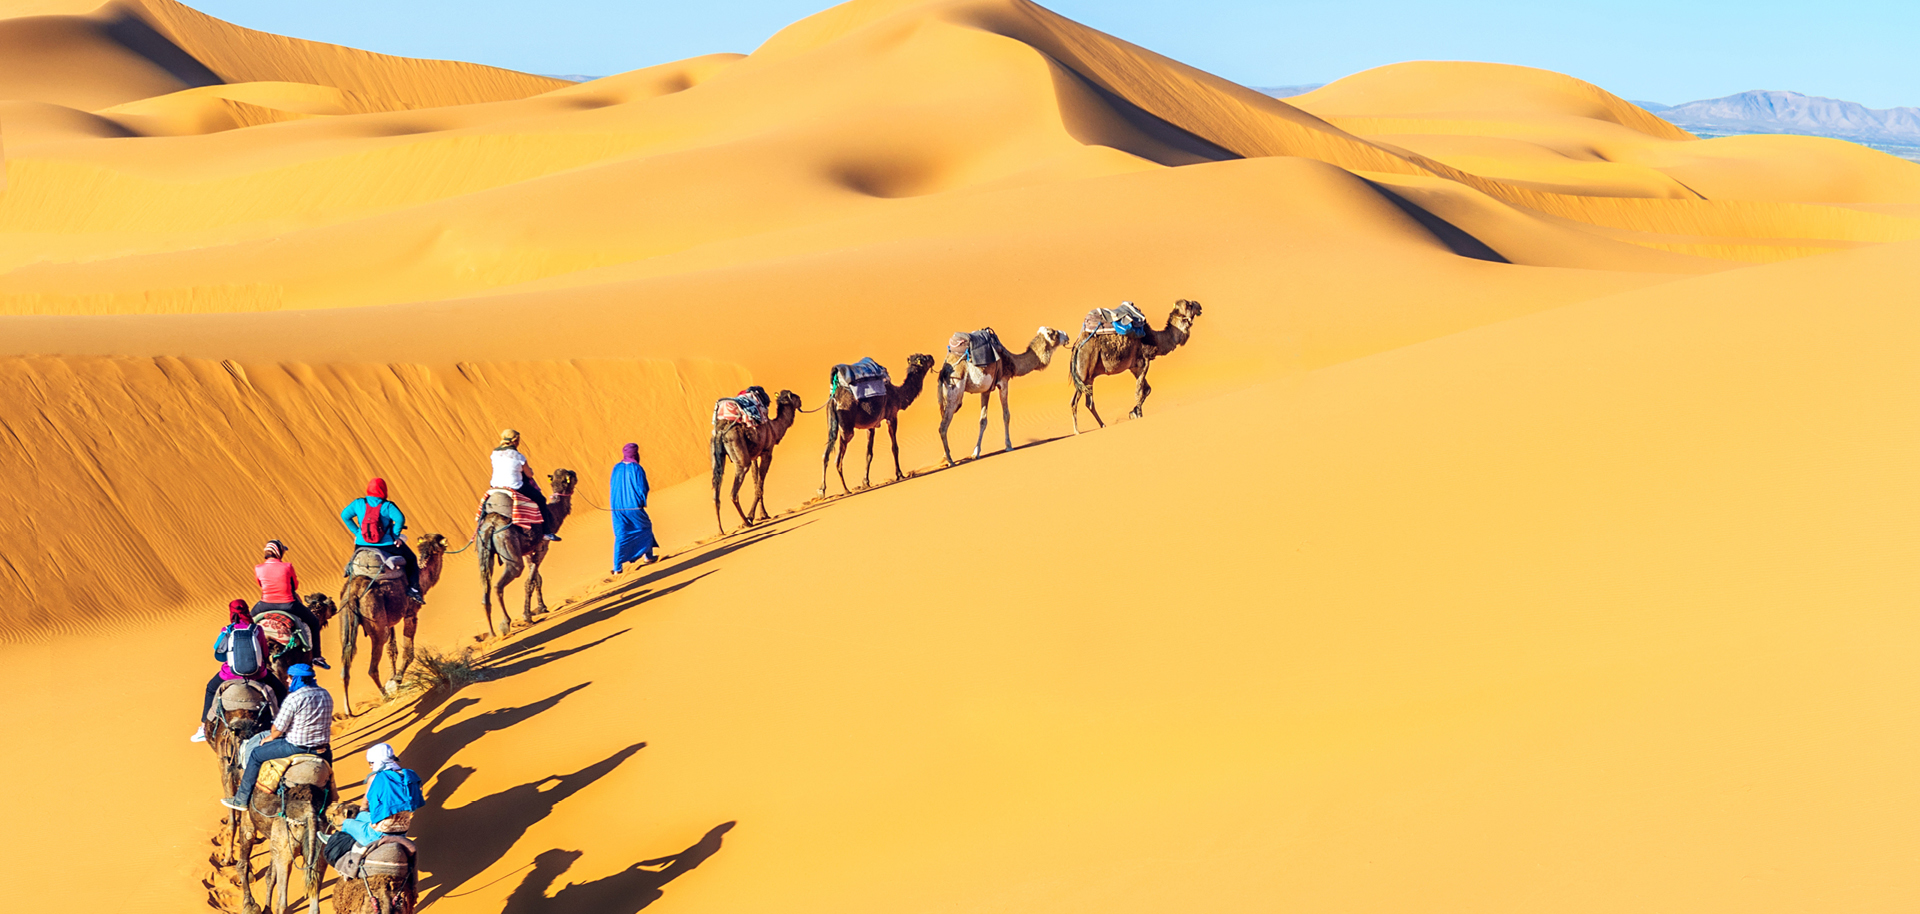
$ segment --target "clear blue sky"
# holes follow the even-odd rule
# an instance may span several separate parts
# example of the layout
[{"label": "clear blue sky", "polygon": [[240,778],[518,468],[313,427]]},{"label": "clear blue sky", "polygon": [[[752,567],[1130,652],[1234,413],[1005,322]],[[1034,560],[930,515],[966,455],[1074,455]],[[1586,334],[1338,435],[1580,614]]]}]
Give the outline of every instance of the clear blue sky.
[{"label": "clear blue sky", "polygon": [[[1755,89],[1784,89],[1857,101],[1875,107],[1920,106],[1920,0],[1664,0],[1385,0],[1297,3],[1266,0],[1056,0],[1045,5],[1069,17],[1246,85],[1287,85],[1327,81],[1377,65],[1412,59],[1471,59],[1531,65],[1570,73],[1629,98],[1673,103]],[[203,11],[249,27],[402,55],[461,59],[541,73],[604,75],[709,52],[751,50],[780,27],[830,5],[826,0],[615,0],[327,0],[289,3],[258,0],[187,0]]]}]

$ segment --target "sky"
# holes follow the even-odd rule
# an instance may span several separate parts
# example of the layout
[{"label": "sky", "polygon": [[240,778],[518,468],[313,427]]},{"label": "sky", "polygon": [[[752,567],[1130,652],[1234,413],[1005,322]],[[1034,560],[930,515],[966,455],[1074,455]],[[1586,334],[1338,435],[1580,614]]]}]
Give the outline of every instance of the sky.
[{"label": "sky", "polygon": [[[1382,64],[1419,59],[1465,59],[1529,65],[1570,73],[1627,98],[1672,104],[1755,89],[1789,90],[1855,101],[1874,107],[1920,106],[1920,0],[1664,0],[1385,0],[1297,3],[1268,0],[1054,0],[1043,5],[1088,25],[1248,86],[1317,84]],[[677,0],[326,0],[301,4],[255,0],[186,0],[195,9],[253,28],[399,55],[459,59],[545,74],[605,75],[712,52],[750,51],[781,27],[828,6],[827,0]]]}]

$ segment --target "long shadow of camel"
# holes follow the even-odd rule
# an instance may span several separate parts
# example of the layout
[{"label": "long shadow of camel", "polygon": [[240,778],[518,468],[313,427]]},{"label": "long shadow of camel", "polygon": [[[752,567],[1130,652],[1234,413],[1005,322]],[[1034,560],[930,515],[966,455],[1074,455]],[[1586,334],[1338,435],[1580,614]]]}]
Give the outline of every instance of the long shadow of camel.
[{"label": "long shadow of camel", "polygon": [[449,894],[502,859],[531,827],[548,816],[558,804],[613,771],[647,744],[638,742],[593,765],[570,774],[552,775],[496,793],[461,806],[448,808],[446,802],[475,771],[466,766],[454,766],[439,774],[426,797],[427,807],[417,816],[414,834],[431,854],[422,860],[431,873],[421,880],[422,904]]},{"label": "long shadow of camel", "polygon": [[547,895],[548,888],[582,856],[582,852],[557,849],[547,851],[535,858],[534,868],[508,898],[501,914],[634,914],[663,896],[662,889],[667,883],[693,869],[719,851],[723,836],[734,827],[735,822],[727,822],[713,828],[695,844],[676,854],[637,863],[619,873],[587,883],[569,884],[553,895]]}]

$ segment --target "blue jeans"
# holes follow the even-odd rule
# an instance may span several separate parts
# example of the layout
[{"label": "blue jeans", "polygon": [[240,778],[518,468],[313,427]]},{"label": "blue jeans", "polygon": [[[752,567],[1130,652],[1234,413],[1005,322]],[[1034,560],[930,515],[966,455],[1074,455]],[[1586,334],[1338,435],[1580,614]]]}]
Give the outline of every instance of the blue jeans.
[{"label": "blue jeans", "polygon": [[317,755],[331,763],[334,759],[328,745],[316,749],[297,745],[285,739],[275,739],[259,745],[248,758],[242,777],[234,797],[244,803],[250,803],[262,764],[268,761],[309,753]]}]

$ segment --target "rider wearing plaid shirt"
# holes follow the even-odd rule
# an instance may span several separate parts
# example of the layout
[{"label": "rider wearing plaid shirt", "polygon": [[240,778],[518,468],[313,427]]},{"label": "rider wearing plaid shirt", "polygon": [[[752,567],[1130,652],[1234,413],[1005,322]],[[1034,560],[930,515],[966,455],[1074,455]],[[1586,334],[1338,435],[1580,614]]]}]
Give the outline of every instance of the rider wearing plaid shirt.
[{"label": "rider wearing plaid shirt", "polygon": [[275,718],[268,740],[260,745],[249,755],[242,778],[234,796],[223,798],[222,803],[229,808],[243,810],[247,808],[263,762],[303,754],[317,755],[331,762],[330,729],[334,705],[330,693],[313,682],[313,670],[308,664],[296,664],[288,669],[292,688]]}]

